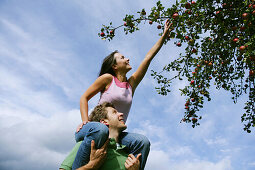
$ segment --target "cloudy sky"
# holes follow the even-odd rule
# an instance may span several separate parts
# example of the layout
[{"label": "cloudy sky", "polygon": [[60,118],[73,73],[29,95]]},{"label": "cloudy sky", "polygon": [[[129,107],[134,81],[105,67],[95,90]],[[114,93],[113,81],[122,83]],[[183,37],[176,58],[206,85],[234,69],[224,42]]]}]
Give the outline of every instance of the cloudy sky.
[{"label": "cloudy sky", "polygon": [[[111,42],[101,40],[97,34],[100,30],[102,24],[107,24],[111,21],[116,25],[123,24],[122,18],[127,14],[131,14],[144,8],[148,11],[155,5],[156,1],[139,0],[135,1],[127,0],[123,1],[115,0],[102,1],[98,0],[89,1],[83,0],[21,0],[17,1],[11,0],[0,0],[0,130],[1,134],[0,141],[0,170],[57,169],[74,145],[74,131],[80,122],[79,101],[81,95],[97,77],[102,59],[116,49],[128,57],[133,68],[130,73],[134,72],[145,55],[159,37],[156,25],[142,25],[140,31],[126,36],[121,30],[117,31],[117,37]],[[200,126],[193,129],[190,124],[180,123],[184,110],[184,97],[180,96],[179,88],[185,86],[185,81],[175,81],[172,87],[172,92],[166,96],[161,96],[156,93],[155,88],[156,83],[150,75],[150,69],[158,71],[168,62],[173,61],[183,49],[175,46],[173,40],[163,47],[153,61],[146,76],[136,91],[128,120],[128,131],[145,134],[151,140],[151,150],[145,170],[153,170],[157,169],[166,170],[250,170],[255,169],[255,140],[254,133],[248,134],[242,130],[243,126],[240,120],[246,96],[241,97],[237,104],[233,104],[229,93],[212,89],[212,101],[206,103],[204,108],[201,112],[203,118]],[[91,110],[97,103],[99,97],[97,94],[88,104]],[[162,1],[164,5],[170,6],[169,1]]]}]

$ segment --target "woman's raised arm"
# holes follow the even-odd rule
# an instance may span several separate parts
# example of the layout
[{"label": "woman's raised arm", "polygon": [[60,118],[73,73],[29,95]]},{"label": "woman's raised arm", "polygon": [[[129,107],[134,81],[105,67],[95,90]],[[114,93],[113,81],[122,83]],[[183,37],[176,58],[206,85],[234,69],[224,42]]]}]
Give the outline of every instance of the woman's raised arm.
[{"label": "woman's raised arm", "polygon": [[133,90],[133,95],[136,88],[143,78],[146,73],[151,61],[153,61],[152,60],[161,48],[166,38],[172,30],[171,25],[172,27],[172,22],[171,24],[169,19],[167,20],[166,20],[163,34],[160,38],[149,51],[146,55],[145,57],[138,68],[132,75],[128,80],[130,84],[131,85]]}]

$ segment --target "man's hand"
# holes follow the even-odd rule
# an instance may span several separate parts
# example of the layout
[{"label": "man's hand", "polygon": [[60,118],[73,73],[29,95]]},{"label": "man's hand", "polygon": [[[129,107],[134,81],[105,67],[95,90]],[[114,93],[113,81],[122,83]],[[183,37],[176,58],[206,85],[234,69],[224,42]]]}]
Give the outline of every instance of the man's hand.
[{"label": "man's hand", "polygon": [[137,156],[136,158],[133,154],[129,154],[127,160],[125,162],[125,168],[128,170],[139,170],[140,164],[139,157],[140,159],[141,154],[140,152]]},{"label": "man's hand", "polygon": [[105,151],[107,151],[107,147],[109,142],[109,138],[105,143],[100,149],[96,149],[95,147],[95,143],[93,139],[91,142],[91,146],[90,161],[85,165],[77,169],[78,170],[95,170],[101,167],[101,166],[104,162],[106,157],[107,152]]}]

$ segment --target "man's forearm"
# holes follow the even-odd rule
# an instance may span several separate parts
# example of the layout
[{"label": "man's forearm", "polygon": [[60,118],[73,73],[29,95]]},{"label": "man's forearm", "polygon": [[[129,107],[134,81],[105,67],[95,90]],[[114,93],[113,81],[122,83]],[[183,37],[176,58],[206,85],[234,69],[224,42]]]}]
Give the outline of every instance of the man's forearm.
[{"label": "man's forearm", "polygon": [[89,163],[77,169],[78,170],[96,170],[99,168],[97,167],[96,166],[93,162],[89,161],[91,162],[87,162]]}]

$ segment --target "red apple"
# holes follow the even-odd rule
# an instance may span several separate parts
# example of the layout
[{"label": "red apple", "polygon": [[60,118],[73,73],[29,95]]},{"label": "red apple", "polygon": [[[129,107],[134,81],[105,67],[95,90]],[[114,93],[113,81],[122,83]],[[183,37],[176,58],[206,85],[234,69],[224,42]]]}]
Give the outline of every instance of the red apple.
[{"label": "red apple", "polygon": [[209,75],[209,79],[212,79],[211,75],[210,77]]},{"label": "red apple", "polygon": [[173,14],[173,17],[174,19],[178,17],[179,15],[177,12]]},{"label": "red apple", "polygon": [[114,31],[112,30],[111,29],[110,34],[114,34]]},{"label": "red apple", "polygon": [[251,13],[254,15],[255,15],[255,10]]},{"label": "red apple", "polygon": [[247,7],[251,8],[252,6],[252,4],[248,4],[250,5]]},{"label": "red apple", "polygon": [[179,41],[176,45],[179,47],[182,45]]},{"label": "red apple", "polygon": [[240,26],[240,30],[243,31],[246,29],[243,25],[241,28]]},{"label": "red apple", "polygon": [[200,67],[199,63],[197,66],[198,67]]},{"label": "red apple", "polygon": [[187,9],[190,9],[191,7],[191,5],[188,1],[185,5],[186,10]]},{"label": "red apple", "polygon": [[193,85],[194,85],[194,80],[191,80],[190,84]]},{"label": "red apple", "polygon": [[227,3],[223,3],[222,6],[224,8],[228,7],[227,6]]},{"label": "red apple", "polygon": [[208,38],[209,41],[213,40],[211,39],[213,38]]},{"label": "red apple", "polygon": [[190,100],[193,102],[196,100],[193,98]]},{"label": "red apple", "polygon": [[209,61],[208,66],[212,66],[213,65],[211,61],[210,63]]},{"label": "red apple", "polygon": [[216,15],[218,15],[220,12],[221,11],[216,11]]},{"label": "red apple", "polygon": [[194,123],[198,121],[197,120],[196,118],[192,118],[192,120]]},{"label": "red apple", "polygon": [[187,106],[184,108],[188,110],[189,108],[189,106]]},{"label": "red apple", "polygon": [[192,1],[191,4],[193,4],[193,5],[197,3],[194,1]]},{"label": "red apple", "polygon": [[106,35],[104,34],[106,33],[102,32],[100,33],[101,37],[104,37]]},{"label": "red apple", "polygon": [[248,18],[248,13],[243,13],[242,16],[245,20],[246,19]]},{"label": "red apple", "polygon": [[249,75],[250,77],[254,76],[254,71],[252,70],[249,71]]},{"label": "red apple", "polygon": [[157,28],[160,29],[161,29],[161,25],[158,25]]},{"label": "red apple", "polygon": [[154,23],[151,21],[149,21],[150,26],[152,24]]},{"label": "red apple", "polygon": [[189,36],[185,36],[185,39],[188,40],[189,40]]},{"label": "red apple", "polygon": [[237,42],[238,42],[238,40],[240,39],[236,38],[232,41]]},{"label": "red apple", "polygon": [[127,26],[127,24],[128,23],[124,22],[124,26]]},{"label": "red apple", "polygon": [[240,51],[244,51],[246,47],[244,46],[240,46],[239,49]]},{"label": "red apple", "polygon": [[196,53],[197,51],[198,50],[194,49],[193,48],[192,53]]}]

